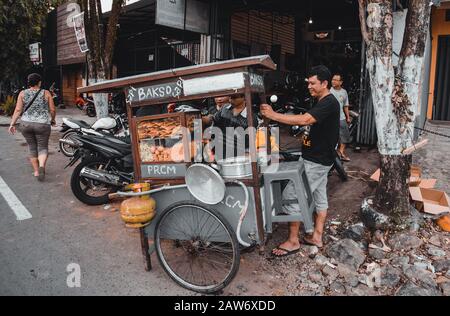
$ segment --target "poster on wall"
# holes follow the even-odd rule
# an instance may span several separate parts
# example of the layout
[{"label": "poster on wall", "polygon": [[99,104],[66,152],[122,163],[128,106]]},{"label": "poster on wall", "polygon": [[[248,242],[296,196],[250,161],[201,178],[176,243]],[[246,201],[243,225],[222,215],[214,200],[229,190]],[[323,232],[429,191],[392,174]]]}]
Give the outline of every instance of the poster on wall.
[{"label": "poster on wall", "polygon": [[84,19],[84,12],[81,13],[73,17],[73,23],[76,36],[79,46],[80,50],[83,54],[90,50],[89,49],[87,43],[85,28]]},{"label": "poster on wall", "polygon": [[209,26],[210,8],[208,3],[196,0],[157,0],[156,13],[156,24],[170,27],[183,30],[188,30],[194,32],[206,34],[209,33]]}]

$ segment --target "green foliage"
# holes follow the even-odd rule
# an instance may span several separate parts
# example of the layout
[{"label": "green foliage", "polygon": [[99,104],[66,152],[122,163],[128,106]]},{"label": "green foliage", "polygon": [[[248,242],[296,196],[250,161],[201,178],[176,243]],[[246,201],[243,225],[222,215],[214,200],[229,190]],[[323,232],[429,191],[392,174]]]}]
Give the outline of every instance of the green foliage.
[{"label": "green foliage", "polygon": [[0,74],[0,80],[5,81],[14,81],[17,77],[31,66],[29,58],[29,44],[36,41],[41,41],[41,33],[42,29],[45,24],[45,19],[49,10],[63,1],[59,0],[0,0]]},{"label": "green foliage", "polygon": [[16,103],[14,98],[12,96],[8,96],[3,104],[0,105],[1,110],[4,114],[8,116],[12,116],[15,110]]}]

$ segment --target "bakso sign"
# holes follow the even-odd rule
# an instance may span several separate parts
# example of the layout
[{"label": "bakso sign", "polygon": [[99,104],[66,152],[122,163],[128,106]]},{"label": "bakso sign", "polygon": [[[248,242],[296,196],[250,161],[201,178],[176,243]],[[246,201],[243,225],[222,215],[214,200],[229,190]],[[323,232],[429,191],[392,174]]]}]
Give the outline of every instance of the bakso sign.
[{"label": "bakso sign", "polygon": [[[185,80],[180,78],[176,81],[155,85],[136,88],[132,87],[129,88],[128,97],[128,102],[134,103],[139,102],[153,102],[205,94],[220,92],[226,92],[231,93],[243,89],[245,86],[245,77],[246,73],[236,73],[205,77]],[[252,73],[249,74],[250,84],[253,92],[264,92],[264,78],[260,75]]]},{"label": "bakso sign", "polygon": [[181,79],[176,82],[171,82],[163,84],[156,85],[138,88],[130,87],[128,95],[128,102],[158,101],[161,100],[161,101],[172,98],[180,98],[183,94],[183,83]]}]

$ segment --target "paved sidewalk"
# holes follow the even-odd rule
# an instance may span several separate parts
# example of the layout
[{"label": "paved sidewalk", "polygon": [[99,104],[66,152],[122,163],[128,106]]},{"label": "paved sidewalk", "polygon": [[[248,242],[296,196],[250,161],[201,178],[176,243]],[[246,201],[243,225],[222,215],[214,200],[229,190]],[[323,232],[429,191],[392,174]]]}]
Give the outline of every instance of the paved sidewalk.
[{"label": "paved sidewalk", "polygon": [[[65,109],[57,109],[57,115],[56,120],[57,122],[57,126],[52,128],[54,130],[58,130],[61,128],[62,124],[62,119],[65,117],[71,118],[79,120],[83,120],[90,124],[93,124],[96,120],[96,118],[91,118],[86,115],[76,107],[69,107]],[[0,126],[6,127],[9,126],[9,125],[11,121],[11,117],[0,115]]]},{"label": "paved sidewalk", "polygon": [[[423,148],[417,151],[414,155],[414,163],[422,167],[424,178],[434,178],[438,180],[436,186],[437,189],[450,193],[450,138],[437,135],[431,133],[423,132],[421,139],[429,139],[429,143]],[[450,122],[444,122],[440,123],[434,122],[427,122],[424,129],[431,131],[450,136]]]}]

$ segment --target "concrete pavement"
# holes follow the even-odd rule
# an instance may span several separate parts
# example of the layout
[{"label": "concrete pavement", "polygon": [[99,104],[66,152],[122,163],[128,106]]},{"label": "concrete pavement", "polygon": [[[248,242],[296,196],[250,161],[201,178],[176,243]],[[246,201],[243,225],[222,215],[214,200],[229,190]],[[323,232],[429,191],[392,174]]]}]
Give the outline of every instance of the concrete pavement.
[{"label": "concrete pavement", "polygon": [[[20,134],[13,136],[8,135],[6,127],[0,127],[0,175],[18,198],[32,215],[30,220],[18,221],[12,209],[0,194],[0,295],[164,295],[193,295],[174,284],[164,272],[153,255],[154,270],[149,273],[144,271],[139,235],[133,230],[127,230],[122,223],[118,212],[112,212],[101,207],[89,207],[82,204],[74,198],[70,189],[70,178],[72,169],[62,170],[68,160],[57,152],[57,140],[60,135],[56,131],[52,134],[46,183],[40,183],[32,177],[32,171],[27,160],[27,148],[24,140]],[[66,282],[69,276],[68,267],[72,264],[80,265],[81,273],[81,288],[70,288]]]},{"label": "concrete pavement", "polygon": [[[436,188],[450,194],[450,170],[449,166],[450,148],[450,137],[445,137],[430,133],[424,132],[421,139],[428,139],[429,143],[423,148],[414,153],[414,163],[422,167],[423,174],[423,178],[433,178],[437,179]],[[445,135],[450,136],[450,122],[427,122],[424,129]]]}]

